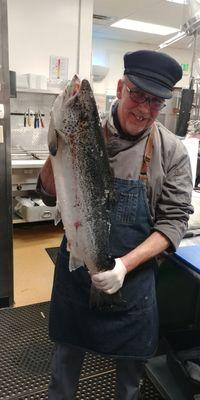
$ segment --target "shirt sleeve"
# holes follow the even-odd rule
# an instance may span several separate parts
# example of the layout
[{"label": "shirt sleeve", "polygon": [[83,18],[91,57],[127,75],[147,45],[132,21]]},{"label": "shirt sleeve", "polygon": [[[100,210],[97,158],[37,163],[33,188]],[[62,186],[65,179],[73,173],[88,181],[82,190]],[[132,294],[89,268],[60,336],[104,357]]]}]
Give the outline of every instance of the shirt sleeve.
[{"label": "shirt sleeve", "polygon": [[38,178],[36,188],[37,193],[39,194],[41,198],[45,205],[52,207],[56,205],[56,196],[48,193],[43,188],[40,176],[39,174]]},{"label": "shirt sleeve", "polygon": [[154,230],[161,232],[172,242],[169,250],[175,250],[179,245],[187,230],[188,225],[189,215],[193,213],[193,207],[191,204],[192,188],[193,190],[191,167],[189,157],[186,149],[182,142],[178,141],[169,163],[160,198],[156,206]]}]

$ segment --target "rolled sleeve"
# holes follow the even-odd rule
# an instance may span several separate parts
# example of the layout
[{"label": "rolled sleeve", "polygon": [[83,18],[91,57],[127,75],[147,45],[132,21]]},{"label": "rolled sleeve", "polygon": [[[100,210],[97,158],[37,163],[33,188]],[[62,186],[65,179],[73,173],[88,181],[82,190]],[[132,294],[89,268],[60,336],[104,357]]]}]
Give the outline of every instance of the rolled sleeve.
[{"label": "rolled sleeve", "polygon": [[178,247],[187,230],[188,225],[189,215],[193,213],[193,207],[191,204],[191,198],[193,185],[192,184],[192,177],[189,157],[187,151],[181,141],[176,147],[174,154],[170,163],[170,167],[166,175],[166,178],[164,182],[160,198],[156,208],[154,230],[161,232],[171,241],[171,249],[174,250]]}]

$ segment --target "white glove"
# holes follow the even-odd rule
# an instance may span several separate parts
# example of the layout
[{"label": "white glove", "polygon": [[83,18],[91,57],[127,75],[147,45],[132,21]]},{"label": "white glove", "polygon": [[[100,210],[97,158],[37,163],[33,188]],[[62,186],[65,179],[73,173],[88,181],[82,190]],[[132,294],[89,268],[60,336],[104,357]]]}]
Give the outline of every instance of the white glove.
[{"label": "white glove", "polygon": [[125,276],[127,272],[127,270],[122,261],[120,258],[116,258],[118,259],[115,259],[115,265],[113,269],[104,272],[100,272],[97,274],[92,275],[91,279],[94,286],[98,289],[103,291],[108,294],[112,294],[116,292],[122,287]]}]

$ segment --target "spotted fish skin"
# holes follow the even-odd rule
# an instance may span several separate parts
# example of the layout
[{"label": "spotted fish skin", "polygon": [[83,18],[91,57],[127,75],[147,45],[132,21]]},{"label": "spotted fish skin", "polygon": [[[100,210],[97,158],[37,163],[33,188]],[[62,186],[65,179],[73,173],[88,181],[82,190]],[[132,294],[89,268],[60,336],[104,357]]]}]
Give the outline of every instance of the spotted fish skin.
[{"label": "spotted fish skin", "polygon": [[[114,259],[109,256],[110,210],[110,205],[114,200],[113,178],[110,167],[102,132],[102,129],[96,104],[92,90],[87,80],[79,81],[76,75],[69,86],[56,100],[52,109],[49,133],[49,147],[54,174],[57,197],[57,205],[60,212],[66,235],[70,252],[69,268],[72,271],[85,264],[91,274],[114,268]],[[113,305],[114,299],[119,297],[114,295],[107,295],[92,288],[93,300],[105,306],[105,302]]]}]

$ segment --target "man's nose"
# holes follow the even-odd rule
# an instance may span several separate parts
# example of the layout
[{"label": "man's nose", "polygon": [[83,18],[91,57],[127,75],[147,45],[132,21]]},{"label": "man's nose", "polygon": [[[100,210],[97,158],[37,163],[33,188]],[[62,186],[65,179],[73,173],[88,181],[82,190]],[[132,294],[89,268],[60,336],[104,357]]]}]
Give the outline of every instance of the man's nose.
[{"label": "man's nose", "polygon": [[149,113],[150,111],[151,106],[151,102],[150,98],[146,97],[144,102],[138,104],[138,108],[139,106],[140,110],[143,110]]}]

